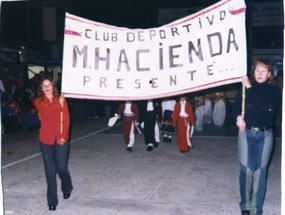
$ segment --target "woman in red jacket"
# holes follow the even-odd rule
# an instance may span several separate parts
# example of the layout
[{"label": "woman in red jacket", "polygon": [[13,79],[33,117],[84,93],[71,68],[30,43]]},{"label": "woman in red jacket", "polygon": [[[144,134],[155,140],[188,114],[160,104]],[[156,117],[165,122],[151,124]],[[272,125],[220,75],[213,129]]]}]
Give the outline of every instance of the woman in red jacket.
[{"label": "woman in red jacket", "polygon": [[70,120],[67,103],[64,96],[59,96],[55,82],[51,77],[44,77],[40,82],[38,92],[38,97],[35,101],[35,105],[38,111],[41,122],[40,134],[39,135],[41,152],[42,152],[45,169],[46,178],[48,187],[47,190],[47,197],[49,210],[56,210],[56,206],[58,205],[56,175],[56,171],[62,181],[61,185],[62,185],[61,189],[63,193],[63,198],[68,199],[73,188],[70,174],[67,167],[68,144],[67,141],[69,137],[68,135]]}]

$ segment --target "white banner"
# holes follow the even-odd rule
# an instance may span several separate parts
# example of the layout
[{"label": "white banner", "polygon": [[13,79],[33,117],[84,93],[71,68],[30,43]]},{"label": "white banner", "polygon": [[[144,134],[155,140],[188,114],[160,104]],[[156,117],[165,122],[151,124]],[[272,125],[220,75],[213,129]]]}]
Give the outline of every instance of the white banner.
[{"label": "white banner", "polygon": [[158,28],[144,29],[130,29],[117,27],[84,19],[70,14],[66,14],[63,63],[63,71],[62,92],[66,97],[75,98],[110,100],[140,100],[174,96],[241,81],[241,76],[245,75],[247,66],[246,59],[245,5],[243,0],[223,0],[197,13]]}]

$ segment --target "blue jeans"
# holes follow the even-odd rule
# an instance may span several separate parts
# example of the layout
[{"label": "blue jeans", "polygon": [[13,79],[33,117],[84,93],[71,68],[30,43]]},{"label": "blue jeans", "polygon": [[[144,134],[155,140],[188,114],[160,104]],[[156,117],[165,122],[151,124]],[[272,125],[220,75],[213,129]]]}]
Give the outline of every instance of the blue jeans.
[{"label": "blue jeans", "polygon": [[246,129],[246,130],[238,135],[238,153],[240,165],[240,191],[241,199],[240,206],[241,210],[249,210],[251,215],[255,214],[259,215],[263,213],[263,204],[265,195],[266,187],[267,170],[268,166],[269,159],[272,151],[273,143],[273,136],[272,129],[265,130],[264,132],[254,132]]},{"label": "blue jeans", "polygon": [[73,188],[71,180],[71,177],[67,167],[68,144],[68,143],[63,144],[65,145],[60,145],[56,143],[56,137],[54,145],[49,145],[45,144],[40,141],[40,148],[42,153],[44,164],[47,183],[48,187],[47,188],[47,195],[48,205],[53,205],[57,206],[58,204],[57,190],[56,173],[57,172],[61,180],[61,188],[62,192],[67,194],[71,192]]}]

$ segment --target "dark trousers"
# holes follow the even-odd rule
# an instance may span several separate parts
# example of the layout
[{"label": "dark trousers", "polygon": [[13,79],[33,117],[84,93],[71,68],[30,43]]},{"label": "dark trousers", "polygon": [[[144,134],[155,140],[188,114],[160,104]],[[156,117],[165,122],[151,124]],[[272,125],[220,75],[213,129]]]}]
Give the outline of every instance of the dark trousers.
[{"label": "dark trousers", "polygon": [[145,144],[154,144],[156,143],[155,136],[155,131],[156,117],[156,113],[153,111],[147,111],[145,115],[144,126],[144,134]]},{"label": "dark trousers", "polygon": [[60,145],[56,143],[56,137],[54,145],[49,145],[45,144],[40,141],[40,148],[42,153],[44,164],[47,183],[48,187],[47,188],[47,195],[48,205],[58,205],[57,188],[56,176],[56,172],[57,172],[61,180],[61,189],[63,193],[69,193],[71,192],[73,188],[71,180],[71,177],[67,167],[68,145],[68,143],[63,144],[65,145]]}]

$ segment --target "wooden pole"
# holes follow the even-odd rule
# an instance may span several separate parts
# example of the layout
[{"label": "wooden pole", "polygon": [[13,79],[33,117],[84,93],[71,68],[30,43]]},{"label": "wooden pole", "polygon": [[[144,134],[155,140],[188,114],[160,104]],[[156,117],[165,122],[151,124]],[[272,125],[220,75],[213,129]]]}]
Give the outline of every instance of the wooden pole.
[{"label": "wooden pole", "polygon": [[242,88],[242,107],[241,114],[243,119],[244,119],[245,109],[245,99],[246,95],[245,90],[245,86],[243,83]]},{"label": "wooden pole", "polygon": [[[61,135],[63,132],[63,111],[62,109],[61,116]],[[61,105],[63,109],[63,102]]]}]

